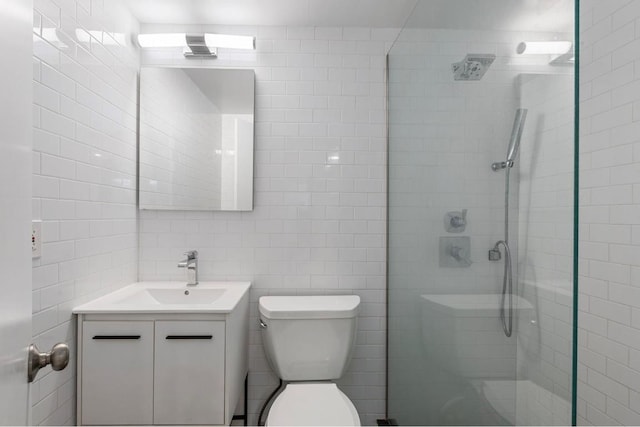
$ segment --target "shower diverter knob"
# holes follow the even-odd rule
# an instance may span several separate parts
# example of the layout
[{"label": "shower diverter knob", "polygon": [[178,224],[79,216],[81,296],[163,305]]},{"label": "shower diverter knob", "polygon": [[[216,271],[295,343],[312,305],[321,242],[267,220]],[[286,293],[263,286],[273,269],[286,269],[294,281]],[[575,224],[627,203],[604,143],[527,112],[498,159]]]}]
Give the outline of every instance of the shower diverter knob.
[{"label": "shower diverter knob", "polygon": [[462,211],[454,211],[446,213],[444,219],[444,226],[446,231],[452,233],[459,233],[464,232],[467,224],[467,209],[463,209]]}]

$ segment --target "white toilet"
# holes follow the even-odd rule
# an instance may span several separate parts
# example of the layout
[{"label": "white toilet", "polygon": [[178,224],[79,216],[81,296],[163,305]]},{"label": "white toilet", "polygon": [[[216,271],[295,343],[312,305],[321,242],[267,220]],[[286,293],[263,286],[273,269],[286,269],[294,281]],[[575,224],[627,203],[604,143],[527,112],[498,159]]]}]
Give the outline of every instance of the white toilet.
[{"label": "white toilet", "polygon": [[259,309],[263,340],[268,360],[276,373],[287,385],[272,405],[266,420],[266,426],[310,426],[314,425],[335,426],[360,426],[360,419],[352,402],[332,381],[338,379],[344,374],[355,344],[357,315],[360,297],[352,295],[335,296],[264,296],[259,299]]}]

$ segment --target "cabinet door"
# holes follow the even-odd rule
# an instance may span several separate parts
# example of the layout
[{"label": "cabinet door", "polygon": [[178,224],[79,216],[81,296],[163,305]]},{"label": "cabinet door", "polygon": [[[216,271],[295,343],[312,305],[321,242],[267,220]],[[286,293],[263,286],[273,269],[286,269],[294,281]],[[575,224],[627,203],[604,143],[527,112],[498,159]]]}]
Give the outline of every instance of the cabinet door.
[{"label": "cabinet door", "polygon": [[82,352],[81,405],[81,424],[86,425],[130,425],[151,424],[153,411],[153,321],[84,321],[83,325]]},{"label": "cabinet door", "polygon": [[220,425],[224,423],[225,322],[220,321],[155,321],[154,415],[154,424],[197,424]]}]

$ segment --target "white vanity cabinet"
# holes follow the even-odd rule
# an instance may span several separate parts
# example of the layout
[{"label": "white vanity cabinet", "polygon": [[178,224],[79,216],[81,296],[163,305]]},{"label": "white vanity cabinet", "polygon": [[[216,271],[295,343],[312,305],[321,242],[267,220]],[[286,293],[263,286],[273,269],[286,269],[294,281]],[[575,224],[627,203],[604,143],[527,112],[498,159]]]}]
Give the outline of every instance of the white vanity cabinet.
[{"label": "white vanity cabinet", "polygon": [[229,425],[243,393],[245,380],[248,370],[248,336],[249,332],[248,291],[245,291],[230,312],[207,312],[203,309],[166,312],[157,311],[137,312],[133,309],[114,312],[101,309],[90,310],[93,306],[87,305],[76,308],[78,327],[77,420],[80,425]]},{"label": "white vanity cabinet", "polygon": [[82,363],[84,374],[78,386],[82,394],[83,409],[82,424],[152,424],[153,394],[154,321],[83,321],[82,326]]},{"label": "white vanity cabinet", "polygon": [[185,424],[224,424],[224,391],[219,385],[224,384],[225,358],[225,322],[217,321],[156,321],[155,328],[154,406],[154,424],[176,425]]}]

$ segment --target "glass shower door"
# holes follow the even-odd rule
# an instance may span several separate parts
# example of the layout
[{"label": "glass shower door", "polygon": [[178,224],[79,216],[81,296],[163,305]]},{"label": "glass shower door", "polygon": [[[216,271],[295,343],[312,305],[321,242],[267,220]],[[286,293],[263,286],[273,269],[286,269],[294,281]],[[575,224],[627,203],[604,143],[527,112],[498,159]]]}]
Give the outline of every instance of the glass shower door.
[{"label": "glass shower door", "polygon": [[[459,0],[444,2],[420,1],[388,54],[389,134],[388,335],[388,416],[402,425],[546,425],[571,424],[573,309],[574,130],[573,1],[560,1],[547,8],[540,2],[491,0],[472,2]],[[563,53],[527,55],[526,42],[565,41]]]}]

